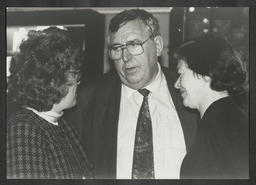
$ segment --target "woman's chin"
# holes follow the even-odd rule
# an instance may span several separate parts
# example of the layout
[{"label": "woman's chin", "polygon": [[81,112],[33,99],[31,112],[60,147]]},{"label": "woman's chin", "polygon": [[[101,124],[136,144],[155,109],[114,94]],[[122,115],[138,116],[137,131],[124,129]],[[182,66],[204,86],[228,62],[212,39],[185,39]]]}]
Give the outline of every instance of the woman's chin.
[{"label": "woman's chin", "polygon": [[76,99],[69,108],[70,108],[74,107],[77,103]]},{"label": "woman's chin", "polygon": [[76,100],[70,104],[68,104],[70,105],[64,108],[65,109],[69,109],[75,106],[77,102]]},{"label": "woman's chin", "polygon": [[186,107],[190,108],[189,103],[185,100],[187,99],[183,99],[183,105]]}]

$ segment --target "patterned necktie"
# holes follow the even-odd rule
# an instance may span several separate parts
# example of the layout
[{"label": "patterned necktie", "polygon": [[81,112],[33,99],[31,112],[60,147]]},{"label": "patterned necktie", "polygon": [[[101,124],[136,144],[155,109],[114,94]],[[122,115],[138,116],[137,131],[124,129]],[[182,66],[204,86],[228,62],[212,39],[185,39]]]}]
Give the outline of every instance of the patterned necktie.
[{"label": "patterned necktie", "polygon": [[151,92],[146,89],[141,89],[139,90],[138,90],[144,97],[140,110],[138,118],[136,131],[135,140],[134,150],[133,163],[132,175],[132,179],[155,179],[154,172],[153,150],[152,125],[149,108],[148,103],[148,94]]}]

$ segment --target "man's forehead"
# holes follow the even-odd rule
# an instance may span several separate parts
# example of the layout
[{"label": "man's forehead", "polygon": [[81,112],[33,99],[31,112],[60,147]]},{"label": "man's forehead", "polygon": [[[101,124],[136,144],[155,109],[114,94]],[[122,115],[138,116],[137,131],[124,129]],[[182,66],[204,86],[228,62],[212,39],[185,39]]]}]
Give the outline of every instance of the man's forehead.
[{"label": "man's forehead", "polygon": [[113,33],[110,33],[110,42],[112,42],[120,39],[128,41],[131,40],[138,39],[142,39],[142,40],[148,36],[149,35],[147,27],[142,23],[140,21],[134,20],[128,22],[119,28],[117,32]]},{"label": "man's forehead", "polygon": [[126,34],[118,35],[114,35],[110,36],[110,43],[125,43],[136,40],[142,40],[143,35],[132,32],[128,33],[128,31]]}]

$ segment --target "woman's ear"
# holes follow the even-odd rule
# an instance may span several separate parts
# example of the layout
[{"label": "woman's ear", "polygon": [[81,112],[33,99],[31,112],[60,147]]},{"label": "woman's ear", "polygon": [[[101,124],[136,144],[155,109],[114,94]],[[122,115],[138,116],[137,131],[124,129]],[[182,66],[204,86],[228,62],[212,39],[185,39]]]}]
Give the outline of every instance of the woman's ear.
[{"label": "woman's ear", "polygon": [[157,56],[160,56],[161,54],[161,52],[163,48],[163,39],[161,35],[159,35],[154,38],[154,42],[156,46],[156,52]]},{"label": "woman's ear", "polygon": [[207,76],[204,76],[200,75],[203,80],[207,83],[209,82],[210,84],[211,80],[211,77]]}]

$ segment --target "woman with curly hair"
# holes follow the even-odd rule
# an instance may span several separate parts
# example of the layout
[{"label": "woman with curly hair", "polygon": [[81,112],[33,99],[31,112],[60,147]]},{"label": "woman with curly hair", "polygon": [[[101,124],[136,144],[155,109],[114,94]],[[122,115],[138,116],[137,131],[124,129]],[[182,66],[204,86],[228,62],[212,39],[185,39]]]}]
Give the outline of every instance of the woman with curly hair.
[{"label": "woman with curly hair", "polygon": [[182,163],[180,176],[184,179],[227,179],[248,178],[249,174],[249,123],[248,116],[240,106],[247,94],[247,75],[237,54],[226,41],[213,35],[207,34],[184,44],[176,51],[174,55],[178,62],[177,67],[179,75],[178,79],[175,84],[175,87],[180,90],[184,106],[198,110],[201,117],[201,122],[197,130],[197,135],[192,147],[187,153]]},{"label": "woman with curly hair", "polygon": [[10,75],[8,79],[8,102],[22,105],[22,107],[10,115],[7,120],[7,178],[30,179],[64,179],[95,178],[94,170],[82,146],[78,137],[78,132],[75,130],[62,118],[63,110],[73,107],[76,103],[76,90],[79,83],[80,75],[81,58],[78,50],[67,35],[65,31],[54,27],[41,31],[30,31],[27,36],[26,40],[23,40],[19,48],[21,50],[12,57],[10,65]]}]

